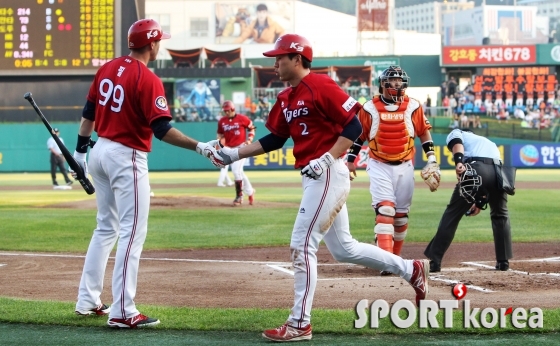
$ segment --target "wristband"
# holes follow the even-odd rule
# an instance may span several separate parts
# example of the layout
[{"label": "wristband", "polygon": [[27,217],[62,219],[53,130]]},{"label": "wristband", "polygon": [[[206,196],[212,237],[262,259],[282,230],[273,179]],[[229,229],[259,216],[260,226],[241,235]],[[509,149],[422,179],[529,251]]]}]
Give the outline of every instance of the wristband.
[{"label": "wristband", "polygon": [[463,153],[458,152],[453,155],[453,156],[455,164],[456,165],[460,163],[463,163],[463,159],[464,155]]},{"label": "wristband", "polygon": [[78,138],[76,148],[76,152],[81,153],[87,153],[87,149],[90,142],[90,136],[84,136],[78,135]]},{"label": "wristband", "polygon": [[423,151],[427,154],[430,152],[435,152],[434,145],[433,141],[427,141],[422,144]]}]

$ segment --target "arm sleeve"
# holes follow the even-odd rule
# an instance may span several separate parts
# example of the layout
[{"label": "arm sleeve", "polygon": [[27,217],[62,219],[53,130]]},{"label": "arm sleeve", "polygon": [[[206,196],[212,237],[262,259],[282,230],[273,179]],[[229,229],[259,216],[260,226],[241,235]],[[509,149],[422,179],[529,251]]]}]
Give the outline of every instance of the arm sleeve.
[{"label": "arm sleeve", "polygon": [[82,112],[82,117],[91,121],[95,121],[95,103],[88,100],[87,100]]},{"label": "arm sleeve", "polygon": [[341,133],[341,136],[351,140],[351,141],[355,141],[360,135],[362,131],[362,126],[357,117],[355,115],[350,121],[343,129]]},{"label": "arm sleeve", "polygon": [[259,139],[259,141],[262,147],[265,152],[268,152],[282,148],[288,139],[289,138],[284,138],[271,133]]},{"label": "arm sleeve", "polygon": [[155,137],[161,141],[162,139],[172,127],[167,118],[161,117],[162,118],[158,118],[152,122],[150,126],[153,132]]}]

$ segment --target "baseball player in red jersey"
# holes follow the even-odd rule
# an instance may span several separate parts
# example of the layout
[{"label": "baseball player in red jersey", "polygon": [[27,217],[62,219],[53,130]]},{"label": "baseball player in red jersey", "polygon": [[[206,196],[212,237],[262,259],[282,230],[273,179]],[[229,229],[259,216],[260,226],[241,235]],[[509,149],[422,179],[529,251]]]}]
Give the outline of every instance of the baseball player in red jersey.
[{"label": "baseball player in red jersey", "polygon": [[[238,148],[252,143],[255,133],[255,128],[251,120],[245,115],[236,113],[234,103],[228,100],[223,103],[222,108],[225,116],[218,121],[217,136],[221,143],[230,148]],[[245,159],[242,159],[231,164],[231,169],[234,176],[236,196],[233,202],[233,206],[240,206],[243,202],[243,192],[249,196],[249,204],[253,205],[255,192],[248,178],[245,174],[243,170]]]},{"label": "baseball player in red jersey", "polygon": [[[78,142],[74,156],[87,175],[88,171],[86,156],[91,134],[94,129],[100,137],[90,153],[89,166],[96,190],[97,222],[86,256],[75,311],[79,315],[109,315],[108,325],[112,327],[125,328],[147,327],[159,324],[159,320],[145,316],[138,311],[134,302],[140,257],[147,232],[147,224],[150,202],[150,191],[147,156],[151,149],[152,136],[176,146],[196,151],[208,157],[217,141],[202,143],[186,136],[169,124],[171,117],[161,80],[147,68],[148,62],[156,59],[161,39],[170,38],[169,34],[163,33],[158,23],[150,18],[135,22],[130,28],[128,34],[129,55],[114,59],[101,67],[96,74],[88,94],[78,135]],[[112,282],[113,304],[109,307],[100,301],[107,262],[112,249],[118,240]]]},{"label": "baseball player in red jersey", "polygon": [[[364,141],[368,141],[369,149],[369,157],[367,165],[367,172],[370,178],[370,190],[372,197],[372,206],[376,213],[374,232],[376,245],[387,251],[400,256],[408,226],[408,217],[414,189],[414,168],[412,161],[415,151],[414,144],[415,136],[419,137],[428,158],[428,163],[422,175],[432,191],[436,190],[439,185],[440,175],[434,152],[434,145],[430,133],[431,125],[425,116],[420,101],[404,95],[409,83],[409,76],[398,66],[390,66],[379,75],[380,95],[365,103],[358,116],[363,128],[362,133],[353,146],[348,158],[348,168],[355,177],[356,173],[354,161]],[[391,271],[382,271],[381,275],[389,275]]]},{"label": "baseball player in red jersey", "polygon": [[416,293],[417,302],[425,298],[428,290],[427,275],[429,271],[428,260],[404,260],[371,244],[359,243],[350,234],[346,200],[350,191],[349,171],[342,158],[355,139],[360,135],[362,128],[356,116],[361,107],[359,103],[346,94],[329,76],[311,73],[312,48],[308,40],[299,35],[288,34],[280,37],[276,42],[273,50],[264,53],[265,57],[275,57],[275,70],[281,80],[288,82],[292,86],[279,93],[265,126],[272,132],[252,144],[239,148],[222,148],[214,159],[222,165],[281,148],[290,136],[294,143],[295,168],[301,170],[303,194],[293,229],[290,244],[291,258],[294,269],[294,304],[287,322],[278,328],[263,331],[263,337],[276,341],[295,341],[312,339],[312,330],[310,321],[312,304],[317,280],[317,260],[316,255],[321,239],[337,261],[354,263],[379,270],[389,270],[399,275],[412,285]]}]

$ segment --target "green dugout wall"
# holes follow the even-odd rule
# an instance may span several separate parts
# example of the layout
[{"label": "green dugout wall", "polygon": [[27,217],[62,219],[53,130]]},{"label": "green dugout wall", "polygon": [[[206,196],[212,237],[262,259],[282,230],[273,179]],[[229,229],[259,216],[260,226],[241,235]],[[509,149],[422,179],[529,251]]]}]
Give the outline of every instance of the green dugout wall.
[{"label": "green dugout wall", "polygon": [[[0,124],[0,172],[50,172],[50,154],[46,145],[49,135],[46,129],[42,123],[28,123],[24,124]],[[153,171],[191,170],[211,170],[215,169],[208,160],[192,151],[181,149],[162,142],[153,138],[153,149],[149,156],[149,168]],[[247,169],[293,169],[293,160],[290,154],[293,143],[290,139],[283,149],[247,160]],[[212,121],[207,123],[175,123],[175,127],[187,135],[202,141],[208,141],[216,138],[217,123]],[[75,148],[79,123],[53,123],[52,125],[60,129],[60,134],[72,154]],[[506,139],[493,139],[498,145],[502,145],[506,148],[514,144],[531,144],[533,141],[526,141]],[[443,149],[445,145],[446,134],[433,134],[435,144]],[[257,122],[256,139],[269,133],[262,122]],[[422,165],[418,159],[418,164]]]}]

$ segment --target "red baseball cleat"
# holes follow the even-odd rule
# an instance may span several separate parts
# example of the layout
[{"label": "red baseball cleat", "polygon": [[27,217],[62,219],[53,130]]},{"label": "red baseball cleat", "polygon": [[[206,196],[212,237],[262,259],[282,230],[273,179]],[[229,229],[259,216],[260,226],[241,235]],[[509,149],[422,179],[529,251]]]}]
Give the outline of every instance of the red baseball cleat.
[{"label": "red baseball cleat", "polygon": [[296,341],[305,340],[311,340],[312,336],[312,328],[310,324],[303,328],[302,329],[290,326],[287,322],[285,324],[275,329],[265,330],[262,334],[263,337],[270,340],[280,342]]},{"label": "red baseball cleat", "polygon": [[425,299],[429,290],[428,283],[428,275],[430,267],[429,260],[413,260],[413,272],[411,277],[410,284],[414,289],[416,293],[416,303],[418,307],[420,300]]},{"label": "red baseball cleat", "polygon": [[139,315],[126,319],[110,318],[107,323],[110,327],[119,328],[129,328],[133,329],[137,328],[150,327],[155,326],[161,322],[157,319],[151,318],[145,315],[139,314]]},{"label": "red baseball cleat", "polygon": [[253,205],[254,201],[254,197],[256,192],[255,188],[253,191],[253,194],[248,197],[249,201],[249,204],[252,205]]}]

